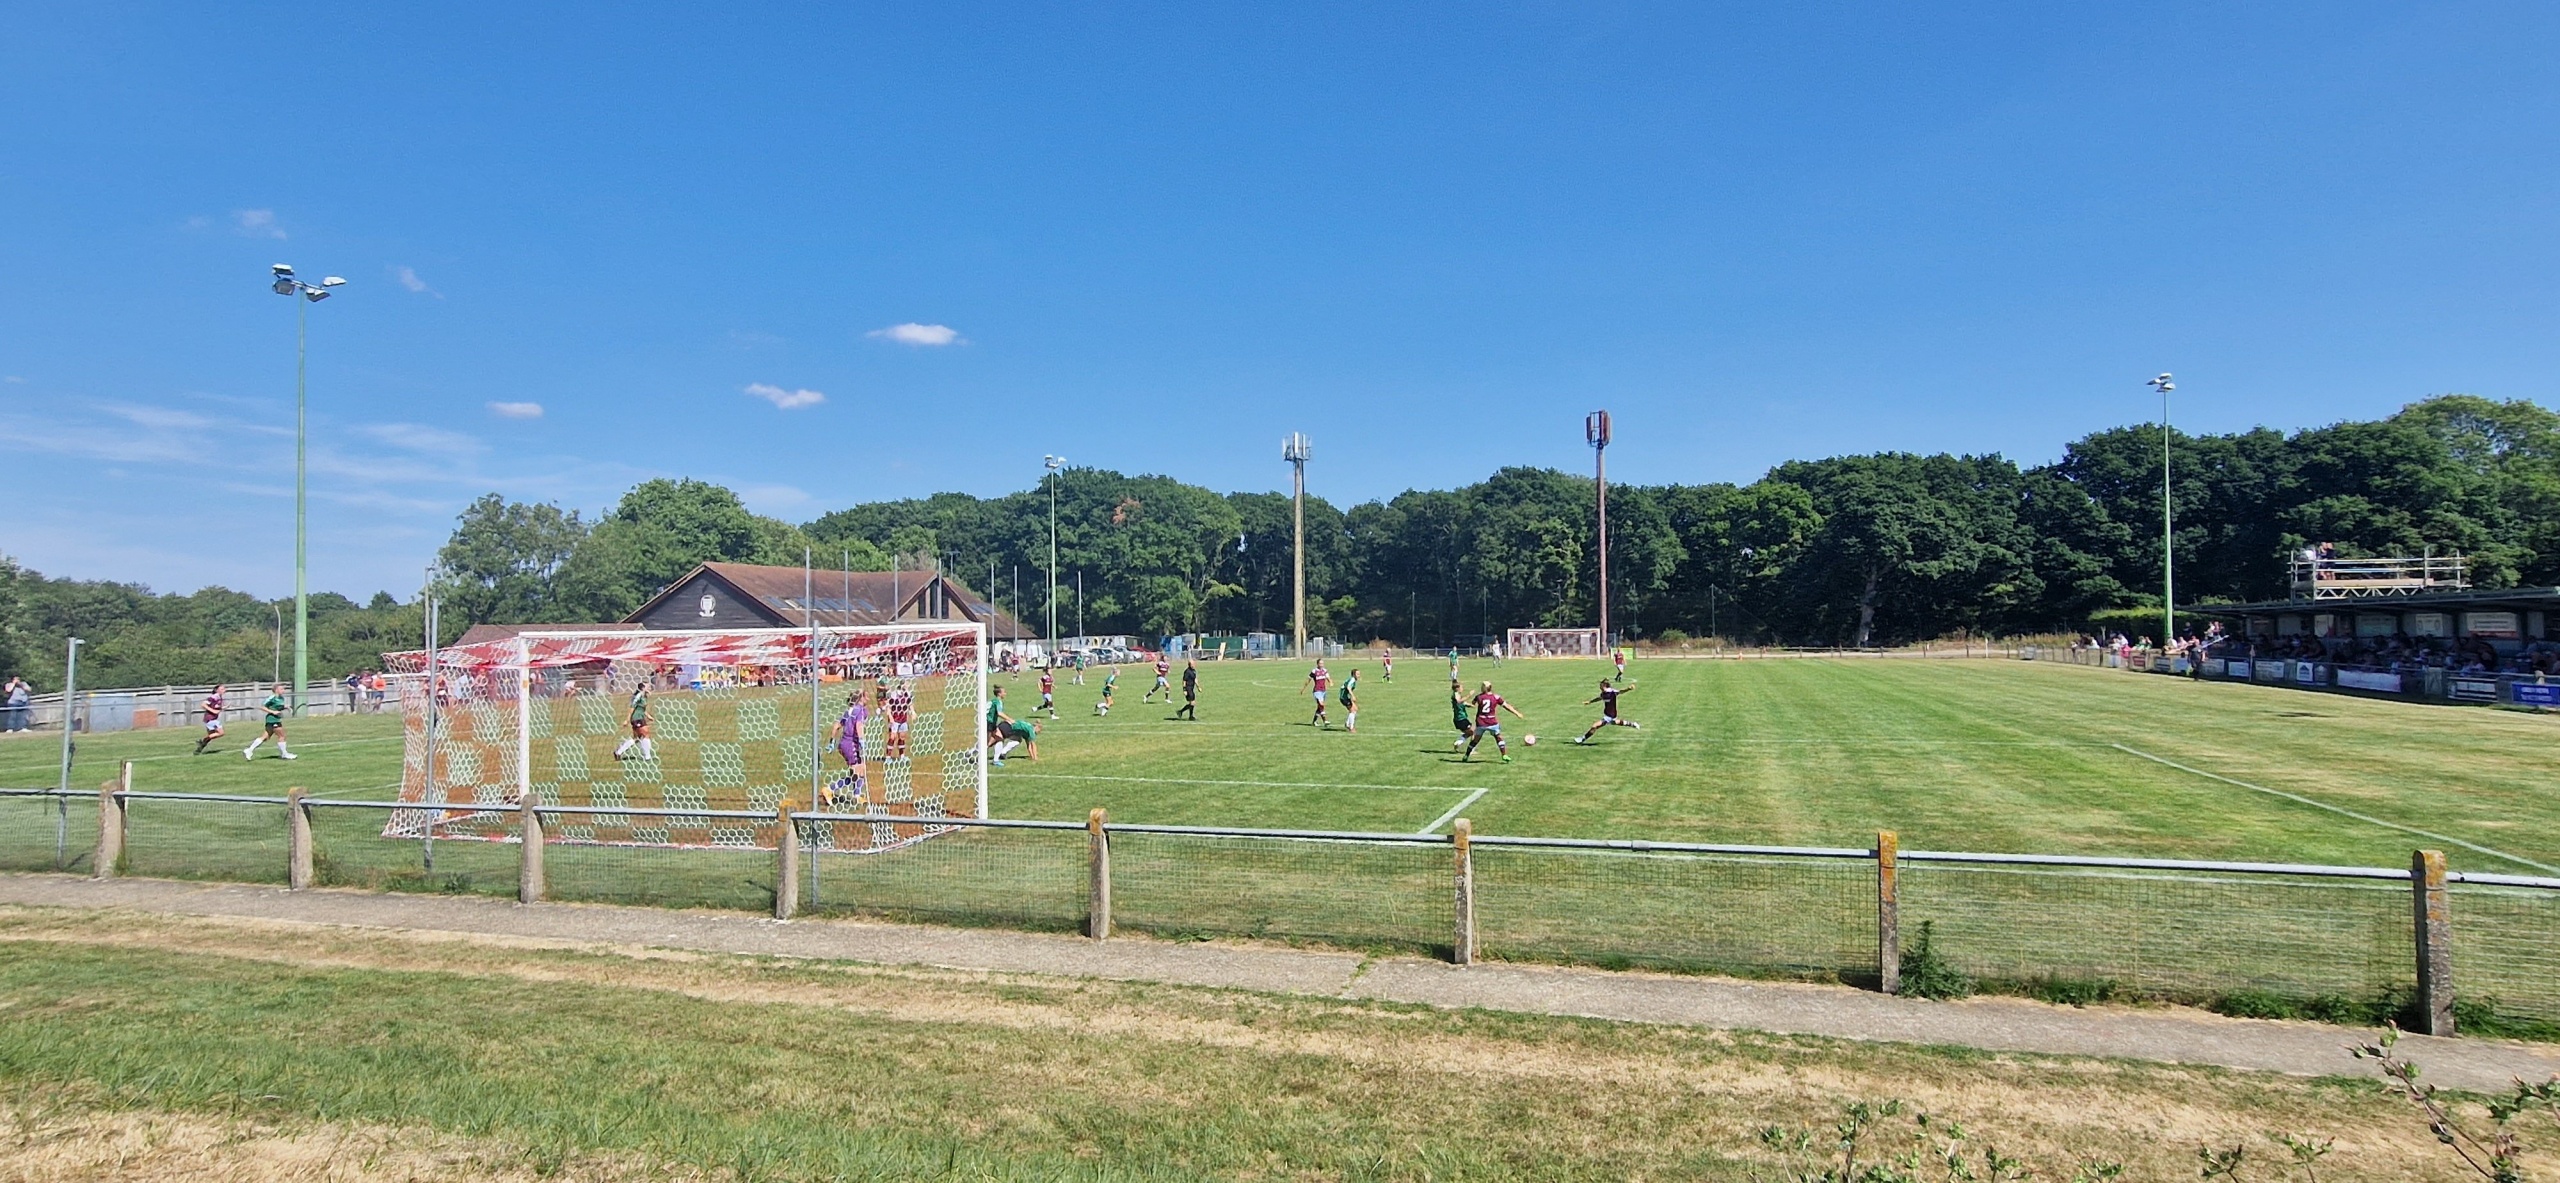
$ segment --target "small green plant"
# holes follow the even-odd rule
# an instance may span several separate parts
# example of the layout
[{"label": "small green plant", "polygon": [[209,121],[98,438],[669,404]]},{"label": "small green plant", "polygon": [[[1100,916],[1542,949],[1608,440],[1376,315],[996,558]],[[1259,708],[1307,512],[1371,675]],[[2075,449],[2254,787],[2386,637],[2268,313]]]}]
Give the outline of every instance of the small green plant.
[{"label": "small green plant", "polygon": [[[2334,1139],[2314,1139],[2286,1133],[2274,1133],[2266,1136],[2286,1150],[2290,1162],[2281,1162],[2273,1168],[2280,1176],[2289,1176],[2297,1170],[2306,1183],[2318,1183],[2317,1163],[2333,1149]],[[2199,1175],[2205,1179],[2241,1180],[2250,1177],[2248,1171],[2251,1161],[2246,1143],[2235,1143],[2227,1148],[2205,1147],[2197,1149],[2197,1157],[2203,1165]]]},{"label": "small green plant", "polygon": [[[1757,1134],[1763,1146],[1791,1160],[1793,1183],[2009,1183],[2038,1178],[2064,1178],[1990,1146],[1975,1148],[1963,1127],[1891,1099],[1848,1103],[1828,1130],[1765,1127]],[[2073,1183],[2105,1183],[2122,1175],[2123,1165],[2106,1159],[2078,1163],[2067,1178]]]},{"label": "small green plant", "polygon": [[2451,1150],[2472,1173],[2489,1183],[2523,1183],[2522,1140],[2514,1126],[2528,1116],[2540,1119],[2532,1124],[2548,1123],[2555,1134],[2560,1134],[2560,1076],[2536,1085],[2517,1079],[2510,1093],[2487,1102],[2488,1129],[2473,1130],[2441,1096],[2435,1085],[2419,1083],[2419,1066],[2396,1055],[2400,1032],[2396,1025],[2387,1028],[2379,1040],[2350,1049],[2355,1058],[2376,1061],[2391,1093],[2417,1108],[2437,1143]]},{"label": "small green plant", "polygon": [[2080,979],[2049,977],[2034,980],[2028,984],[2028,996],[2054,1004],[2081,1007],[2115,1001],[2127,995],[2114,979]]},{"label": "small green plant", "polygon": [[1902,949],[1899,960],[1900,980],[1899,995],[1939,1000],[1965,998],[1975,993],[1975,983],[1939,954],[1934,945],[1933,921],[1922,920],[1916,941]]}]

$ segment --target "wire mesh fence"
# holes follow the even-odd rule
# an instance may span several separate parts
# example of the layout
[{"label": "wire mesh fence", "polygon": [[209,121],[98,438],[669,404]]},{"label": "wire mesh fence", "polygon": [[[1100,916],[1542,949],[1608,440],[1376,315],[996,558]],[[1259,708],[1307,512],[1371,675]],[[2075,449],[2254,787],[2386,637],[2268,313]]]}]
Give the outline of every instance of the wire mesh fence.
[{"label": "wire mesh fence", "polygon": [[2194,999],[2252,990],[2296,998],[2339,996],[2366,999],[2408,989],[2416,971],[2408,882],[2375,880],[1906,861],[1901,868],[1900,907],[1903,947],[1911,949],[1924,922],[1930,925],[1934,952],[1965,974],[1992,982],[2066,981],[2113,984],[2126,992]]},{"label": "wire mesh fence", "polygon": [[289,849],[288,806],[285,799],[174,794],[123,793],[124,836],[121,873],[147,877],[255,883],[283,883],[287,881]]},{"label": "wire mesh fence", "polygon": [[1390,946],[1442,952],[1452,946],[1455,920],[1453,864],[1447,839],[1397,840],[1400,836],[1306,838],[1184,832],[1174,827],[1114,827],[1110,839],[1114,926],[1176,937],[1225,936],[1319,940],[1358,946]]},{"label": "wire mesh fence", "polygon": [[59,794],[51,789],[0,793],[0,871],[88,871],[98,831],[96,794]]},{"label": "wire mesh fence", "polygon": [[1501,838],[1476,838],[1472,858],[1476,886],[1478,939],[1485,955],[1501,959],[1580,961],[1682,970],[1795,975],[1871,983],[1877,976],[1876,870],[1864,857],[1787,857],[1695,850],[1633,850],[1554,845],[1513,845]]},{"label": "wire mesh fence", "polygon": [[[1270,938],[1453,954],[1458,947],[1457,850],[1451,837],[1164,826],[1108,826],[1108,864],[1096,866],[1087,829],[1074,823],[853,814],[795,818],[802,912],[1059,931],[1081,929],[1095,910],[1096,873],[1109,881],[1112,926],[1164,936]],[[1902,851],[1897,866],[1898,933],[1907,954],[1925,926],[1936,959],[1992,986],[2105,985],[2104,994],[2212,1001],[2247,992],[2363,1005],[2411,996],[2418,962],[2412,878],[2398,870]],[[1468,858],[1476,953],[1488,957],[1875,982],[1879,978],[1880,855],[1870,850],[1716,846],[1474,836]],[[544,805],[544,899],[773,912],[783,871],[779,816],[761,811]],[[0,790],[0,871],[63,871],[257,883],[287,883],[293,861],[291,806],[285,798],[125,792],[116,865],[98,869],[99,795]],[[465,838],[442,836],[461,809],[426,811],[413,802],[306,801],[313,885],[515,896],[525,853],[521,810],[478,811]],[[2456,873],[2447,879],[2450,945],[2454,991],[2475,1015],[2560,1027],[2560,880]]]},{"label": "wire mesh fence", "polygon": [[1082,925],[1089,911],[1088,835],[1081,826],[963,826],[928,840],[902,843],[893,823],[861,823],[829,815],[814,815],[804,833],[813,838],[838,826],[875,824],[893,832],[876,835],[868,850],[834,851],[826,843],[804,840],[803,857],[807,871],[800,901],[805,912],[1011,927],[1042,931],[1070,931]]},{"label": "wire mesh fence", "polygon": [[[522,854],[520,843],[473,840],[428,841],[385,836],[387,818],[396,811],[390,803],[315,803],[310,806],[314,884],[388,891],[512,896],[517,893]],[[424,814],[416,809],[398,809],[399,813]]]},{"label": "wire mesh fence", "polygon": [[2560,890],[2491,886],[2454,885],[2449,890],[2456,995],[2513,1017],[2560,1023]]}]

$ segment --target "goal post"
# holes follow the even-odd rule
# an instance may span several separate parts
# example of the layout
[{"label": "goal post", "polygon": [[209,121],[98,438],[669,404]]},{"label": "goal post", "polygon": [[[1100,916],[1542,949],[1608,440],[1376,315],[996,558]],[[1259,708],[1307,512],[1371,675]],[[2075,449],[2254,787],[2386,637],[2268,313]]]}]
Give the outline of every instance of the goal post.
[{"label": "goal post", "polygon": [[[546,841],[616,845],[772,849],[778,842],[776,808],[902,820],[812,823],[802,840],[830,853],[869,853],[908,845],[950,829],[931,825],[934,818],[987,816],[986,629],[976,622],[743,630],[528,631],[484,644],[385,654],[405,717],[403,773],[398,799],[421,808],[392,810],[385,838],[512,841],[509,815],[529,797],[540,805],[584,807],[549,823]],[[849,766],[828,733],[850,712],[849,696],[862,708],[858,767]],[[723,811],[735,817],[669,817],[653,809]]]},{"label": "goal post", "polygon": [[1604,651],[1600,630],[1596,628],[1512,628],[1507,631],[1504,656],[1514,658],[1563,657],[1601,657]]}]

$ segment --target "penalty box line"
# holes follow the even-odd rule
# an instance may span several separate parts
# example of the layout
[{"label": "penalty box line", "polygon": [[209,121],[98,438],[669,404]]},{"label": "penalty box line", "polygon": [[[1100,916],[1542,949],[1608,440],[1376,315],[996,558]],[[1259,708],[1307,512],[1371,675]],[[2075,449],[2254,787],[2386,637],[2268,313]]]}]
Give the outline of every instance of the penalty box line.
[{"label": "penalty box line", "polygon": [[1010,776],[1009,781],[1051,779],[1150,784],[1208,785],[1212,786],[1375,790],[1380,791],[1457,792],[1467,794],[1455,806],[1415,833],[1434,833],[1458,817],[1462,811],[1492,791],[1493,787],[1395,785],[1323,782],[1285,782],[1120,776],[1095,774],[1038,773]]},{"label": "penalty box line", "polygon": [[2108,745],[2127,754],[2197,776],[2300,803],[2369,824],[2449,844],[2549,874],[2560,875],[2560,868],[2547,865],[2457,838],[2403,825],[2289,792],[2260,786],[2182,764],[2118,743]]}]

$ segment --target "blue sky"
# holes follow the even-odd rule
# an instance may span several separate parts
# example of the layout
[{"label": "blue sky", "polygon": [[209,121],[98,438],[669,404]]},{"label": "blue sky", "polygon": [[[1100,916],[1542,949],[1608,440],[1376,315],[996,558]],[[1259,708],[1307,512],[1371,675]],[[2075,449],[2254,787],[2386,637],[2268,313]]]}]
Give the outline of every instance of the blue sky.
[{"label": "blue sky", "polygon": [[2206,431],[2367,418],[2446,390],[2553,403],[2560,276],[2560,9],[2547,5],[1623,5],[1591,1],[1504,6],[436,6],[394,16],[319,6],[17,5],[0,55],[0,550],[49,573],[280,593],[289,588],[293,306],[262,286],[269,262],[352,281],[311,313],[314,586],[406,592],[465,502],[486,490],[595,510],[653,474],[718,479],[791,521],[859,500],[1032,485],[1044,452],[1231,489],[1282,488],[1281,435],[1313,436],[1312,486],[1341,503],[1470,481],[1505,463],[1586,467],[1582,413],[1606,405],[1619,422],[1611,475],[1629,482],[1751,480],[1779,460],[1882,449],[1996,451],[2032,464],[2088,430],[2156,416],[2144,378],[2178,372],[2180,425]]}]

